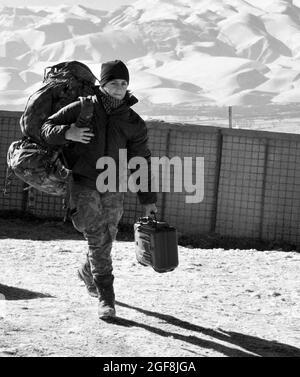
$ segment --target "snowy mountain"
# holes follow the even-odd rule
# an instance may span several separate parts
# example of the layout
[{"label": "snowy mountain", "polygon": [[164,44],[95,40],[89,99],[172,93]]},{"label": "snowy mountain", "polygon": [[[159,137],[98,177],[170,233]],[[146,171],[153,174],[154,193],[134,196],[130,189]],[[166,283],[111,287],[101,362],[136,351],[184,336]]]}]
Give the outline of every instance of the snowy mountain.
[{"label": "snowy mountain", "polygon": [[98,78],[101,62],[120,58],[127,63],[131,76],[130,88],[140,100],[143,107],[148,109],[175,107],[193,108],[205,105],[256,105],[298,102],[300,98],[300,0],[140,0],[130,6],[124,6],[112,12],[98,10],[79,5],[70,7],[62,6],[58,8],[20,8],[0,7],[0,109],[23,110],[27,97],[41,85],[44,68],[65,60],[78,60],[88,64]]}]

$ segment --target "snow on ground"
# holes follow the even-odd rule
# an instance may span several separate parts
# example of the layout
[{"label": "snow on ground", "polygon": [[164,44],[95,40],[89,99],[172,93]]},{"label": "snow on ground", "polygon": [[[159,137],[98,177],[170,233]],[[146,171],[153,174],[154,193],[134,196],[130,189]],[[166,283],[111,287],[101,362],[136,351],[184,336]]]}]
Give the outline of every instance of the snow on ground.
[{"label": "snow on ground", "polygon": [[239,0],[207,1],[183,0],[172,2],[165,0],[145,0],[121,7],[111,12],[95,10],[79,5],[50,8],[25,8],[2,7],[0,15],[0,109],[23,110],[28,95],[34,91],[41,82],[44,68],[64,60],[79,60],[88,64],[98,77],[102,61],[121,58],[128,64],[131,75],[130,87],[141,101],[139,109],[148,116],[155,115],[157,108],[164,108],[171,116],[174,109],[181,105],[191,106],[191,114],[196,105],[201,112],[201,106],[252,106],[272,104],[299,103],[300,27],[300,5],[298,0],[274,0],[265,2]]},{"label": "snow on ground", "polygon": [[0,236],[0,293],[7,298],[0,301],[0,356],[131,356],[199,357],[300,356],[299,308],[300,296],[300,254],[294,251],[286,252],[278,250],[266,251],[231,249],[193,249],[179,246],[179,267],[170,273],[158,274],[150,267],[144,267],[138,264],[135,257],[134,241],[115,241],[113,253],[118,319],[113,323],[101,322],[97,317],[97,300],[90,297],[76,275],[76,270],[85,257],[86,243],[78,233],[70,233],[57,226],[55,233],[48,223],[35,225],[17,220],[1,220]]}]

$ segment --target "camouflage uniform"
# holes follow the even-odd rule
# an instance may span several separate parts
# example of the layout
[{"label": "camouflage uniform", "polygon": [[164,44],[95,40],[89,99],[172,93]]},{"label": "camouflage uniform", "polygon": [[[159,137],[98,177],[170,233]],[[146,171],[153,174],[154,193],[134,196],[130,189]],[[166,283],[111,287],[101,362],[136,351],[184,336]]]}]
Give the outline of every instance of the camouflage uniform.
[{"label": "camouflage uniform", "polygon": [[104,276],[110,275],[113,269],[112,264],[111,252],[112,244],[116,237],[118,224],[123,214],[123,209],[124,193],[116,192],[109,192],[101,193],[96,190],[73,183],[71,187],[71,197],[72,221],[74,226],[78,231],[82,232],[85,238],[88,242],[87,264],[95,281]]}]

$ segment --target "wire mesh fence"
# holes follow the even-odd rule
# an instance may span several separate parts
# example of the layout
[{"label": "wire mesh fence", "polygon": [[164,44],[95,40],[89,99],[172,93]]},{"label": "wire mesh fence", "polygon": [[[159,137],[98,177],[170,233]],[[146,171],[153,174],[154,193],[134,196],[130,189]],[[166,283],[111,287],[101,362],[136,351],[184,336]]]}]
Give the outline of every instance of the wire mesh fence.
[{"label": "wire mesh fence", "polygon": [[[182,172],[173,166],[168,175],[158,181],[158,200],[159,218],[163,218],[176,227],[181,234],[197,234],[216,233],[223,236],[255,238],[269,241],[276,240],[300,245],[300,135],[259,131],[228,129],[218,127],[181,124],[172,124],[159,121],[151,121],[147,122],[149,132],[149,144],[153,157],[161,158],[166,157],[171,161],[179,157],[184,163]],[[51,196],[32,190],[24,191],[24,185],[16,177],[12,182],[7,196],[0,196],[0,210],[21,210],[42,217],[63,217],[65,212],[61,198]],[[19,121],[20,113],[1,111],[0,116],[0,181],[4,187],[6,171],[6,153],[11,142],[20,138]],[[125,205],[122,223],[133,224],[137,218],[143,214],[136,194],[129,192],[125,196]],[[190,172],[190,182],[196,190],[195,183],[204,169],[203,196],[199,202],[188,203],[187,198],[196,195],[185,184],[183,177],[186,171]],[[203,158],[204,165],[196,165],[195,158]],[[166,186],[170,188],[170,192],[163,192]],[[181,190],[178,190],[178,182],[182,182]],[[184,164],[187,160],[190,166]]]}]

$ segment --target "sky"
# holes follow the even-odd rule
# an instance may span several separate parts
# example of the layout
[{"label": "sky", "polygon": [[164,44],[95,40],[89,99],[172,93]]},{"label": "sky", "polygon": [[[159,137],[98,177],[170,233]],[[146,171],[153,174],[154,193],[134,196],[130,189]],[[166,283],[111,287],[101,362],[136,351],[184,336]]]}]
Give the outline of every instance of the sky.
[{"label": "sky", "polygon": [[87,7],[99,9],[110,10],[114,9],[122,5],[132,4],[135,0],[87,0],[47,0],[43,1],[39,0],[0,0],[0,6],[22,7],[39,6],[37,7],[46,6],[44,7],[53,6],[59,6],[64,4],[69,5],[74,5],[79,4],[83,5]]}]

